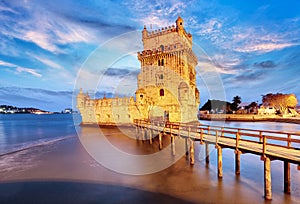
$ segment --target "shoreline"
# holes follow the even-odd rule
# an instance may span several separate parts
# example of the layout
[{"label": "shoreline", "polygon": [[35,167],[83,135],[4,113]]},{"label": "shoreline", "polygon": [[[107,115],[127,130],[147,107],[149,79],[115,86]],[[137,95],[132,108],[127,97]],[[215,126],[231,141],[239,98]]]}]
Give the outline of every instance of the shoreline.
[{"label": "shoreline", "polygon": [[[263,182],[260,165],[261,165],[260,157],[251,155],[244,155],[241,168],[243,173],[237,180],[235,176],[233,166],[231,162],[234,158],[233,150],[224,150],[224,178],[221,182],[217,177],[216,168],[217,156],[213,145],[210,145],[210,166],[205,164],[201,145],[195,145],[196,163],[191,167],[185,155],[171,166],[161,171],[151,174],[137,176],[124,174],[109,169],[96,161],[85,149],[78,138],[74,137],[69,139],[41,147],[41,146],[24,151],[22,155],[18,154],[12,159],[10,154],[7,168],[14,167],[8,171],[3,171],[0,181],[0,203],[29,203],[33,202],[58,203],[89,203],[101,200],[107,203],[121,203],[126,201],[130,203],[139,202],[152,203],[162,200],[167,203],[227,203],[231,202],[242,203],[247,203],[251,200],[256,203],[264,203],[263,195]],[[133,139],[118,128],[104,128],[102,132],[116,148],[128,154],[143,155],[158,152],[158,137],[154,138],[153,144]],[[283,196],[282,189],[281,163],[274,162],[272,175],[279,179],[273,181],[273,199],[279,202],[298,203],[300,196],[297,191],[293,191],[291,196]],[[83,127],[84,137],[93,144],[93,140],[98,138],[98,128],[92,127]],[[298,189],[298,184],[294,182],[300,177],[296,170],[292,168],[291,175],[295,177],[292,181],[293,188]],[[164,136],[164,145],[170,144],[170,138]],[[119,160],[120,164],[129,165],[125,160]],[[119,159],[108,154],[113,161]],[[162,160],[166,157],[162,155]],[[132,163],[131,165],[141,165]],[[254,166],[258,168],[250,168]]]},{"label": "shoreline", "polygon": [[198,118],[201,120],[212,121],[225,121],[244,122],[276,122],[287,123],[300,124],[300,118],[294,117],[282,118],[284,117],[275,117],[267,116],[253,115],[229,114],[211,114],[207,115],[202,115]]}]

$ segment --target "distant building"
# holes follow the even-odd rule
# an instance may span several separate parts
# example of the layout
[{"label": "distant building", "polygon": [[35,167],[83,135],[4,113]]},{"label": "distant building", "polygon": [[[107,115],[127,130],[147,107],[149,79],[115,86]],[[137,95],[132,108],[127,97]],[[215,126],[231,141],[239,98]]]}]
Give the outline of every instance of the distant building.
[{"label": "distant building", "polygon": [[274,107],[270,107],[266,106],[268,107],[262,106],[258,109],[258,114],[261,115],[275,115],[277,111]]},{"label": "distant building", "polygon": [[90,124],[97,123],[102,124],[131,123],[135,119],[156,119],[173,121],[188,122],[197,120],[197,115],[199,103],[199,92],[196,86],[196,67],[198,60],[192,49],[192,35],[184,30],[184,22],[182,18],[178,17],[176,21],[176,26],[171,26],[150,32],[145,26],[142,32],[142,38],[144,49],[142,52],[138,52],[138,59],[141,64],[141,70],[137,79],[138,88],[135,93],[135,97],[113,98],[91,99],[88,93],[84,94],[81,89],[77,97],[77,107],[82,115],[82,124]]},{"label": "distant building", "polygon": [[65,114],[72,114],[73,112],[72,108],[65,108],[62,112]]}]

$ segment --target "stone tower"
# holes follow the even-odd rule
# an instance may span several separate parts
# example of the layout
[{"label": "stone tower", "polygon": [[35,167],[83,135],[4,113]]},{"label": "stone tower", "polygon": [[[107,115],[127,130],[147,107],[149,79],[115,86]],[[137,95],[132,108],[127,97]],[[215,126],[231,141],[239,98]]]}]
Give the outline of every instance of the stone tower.
[{"label": "stone tower", "polygon": [[142,32],[142,38],[144,50],[138,53],[138,59],[141,64],[141,69],[137,80],[138,88],[135,93],[136,99],[132,97],[128,98],[111,98],[93,99],[86,93],[85,95],[81,89],[77,97],[77,105],[82,117],[82,124],[101,124],[105,125],[126,124],[130,124],[136,119],[141,119],[162,120],[176,122],[187,122],[196,121],[199,103],[199,92],[196,86],[196,73],[195,68],[197,64],[197,58],[192,50],[192,35],[184,30],[184,22],[182,18],[178,17],[176,21],[176,26],[173,25],[152,31],[147,29],[145,26]]},{"label": "stone tower", "polygon": [[147,104],[148,116],[150,118],[166,117],[171,121],[189,122],[197,119],[196,115],[197,115],[199,103],[199,92],[196,86],[196,73],[195,68],[197,64],[197,58],[192,50],[192,35],[184,30],[184,20],[179,16],[176,22],[176,28],[174,25],[166,27],[153,31],[148,31],[145,25],[142,34],[142,38],[144,49],[143,51],[138,53],[138,58],[141,64],[141,71],[138,77],[138,89],[136,92],[136,97],[137,103],[143,104]]}]

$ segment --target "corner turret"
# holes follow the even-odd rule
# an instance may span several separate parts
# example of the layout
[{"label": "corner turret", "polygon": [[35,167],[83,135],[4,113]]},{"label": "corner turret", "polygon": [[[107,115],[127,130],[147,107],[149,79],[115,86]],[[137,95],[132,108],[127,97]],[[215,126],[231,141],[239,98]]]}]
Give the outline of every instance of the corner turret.
[{"label": "corner turret", "polygon": [[183,20],[179,15],[176,21],[176,31],[180,34],[182,35],[184,31],[184,21]]}]

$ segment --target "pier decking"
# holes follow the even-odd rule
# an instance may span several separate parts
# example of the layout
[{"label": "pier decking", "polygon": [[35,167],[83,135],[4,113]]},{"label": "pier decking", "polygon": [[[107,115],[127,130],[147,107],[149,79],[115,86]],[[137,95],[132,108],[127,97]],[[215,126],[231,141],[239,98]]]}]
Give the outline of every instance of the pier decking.
[{"label": "pier decking", "polygon": [[223,174],[222,165],[222,149],[225,148],[235,149],[235,171],[236,175],[240,175],[240,155],[244,153],[249,153],[259,155],[261,156],[261,160],[264,161],[264,181],[265,199],[272,200],[271,174],[271,160],[280,160],[284,162],[284,192],[288,194],[290,193],[290,163],[298,165],[298,170],[300,170],[300,133],[276,131],[247,129],[205,125],[198,123],[191,124],[156,121],[136,120],[135,119],[134,124],[136,127],[137,139],[149,140],[150,144],[152,144],[153,135],[158,133],[159,143],[159,148],[163,149],[162,137],[166,135],[170,135],[171,139],[172,154],[175,155],[175,138],[178,137],[185,138],[186,151],[190,158],[190,164],[194,165],[194,142],[199,141],[201,145],[205,145],[206,149],[206,163],[209,163],[209,153],[208,144],[214,144],[217,150],[218,160],[218,177],[222,178]]}]

